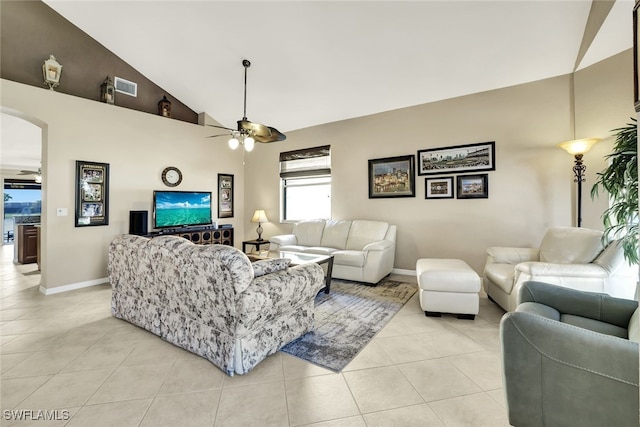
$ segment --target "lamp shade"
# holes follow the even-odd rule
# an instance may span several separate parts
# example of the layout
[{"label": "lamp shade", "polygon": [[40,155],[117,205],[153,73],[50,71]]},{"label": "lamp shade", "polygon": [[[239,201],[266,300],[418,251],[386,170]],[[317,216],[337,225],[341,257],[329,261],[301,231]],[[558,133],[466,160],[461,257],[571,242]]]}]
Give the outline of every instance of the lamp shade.
[{"label": "lamp shade", "polygon": [[251,152],[254,148],[255,144],[255,139],[249,136],[244,139],[244,145],[245,149],[247,152]]},{"label": "lamp shade", "polygon": [[264,210],[256,210],[251,220],[251,222],[257,223],[261,223],[268,222],[268,219],[266,215]]},{"label": "lamp shade", "polygon": [[590,150],[593,145],[594,145],[601,140],[597,138],[589,138],[587,139],[581,139],[568,141],[558,144],[558,148],[559,147],[567,151],[570,155],[584,154]]}]

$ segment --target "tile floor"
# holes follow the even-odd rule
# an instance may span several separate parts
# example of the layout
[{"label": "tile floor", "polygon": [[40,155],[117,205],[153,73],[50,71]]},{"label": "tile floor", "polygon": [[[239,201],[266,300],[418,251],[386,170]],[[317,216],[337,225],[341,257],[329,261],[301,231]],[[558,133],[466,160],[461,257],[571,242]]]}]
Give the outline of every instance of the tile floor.
[{"label": "tile floor", "polygon": [[[247,375],[229,377],[209,362],[167,343],[143,330],[110,316],[110,287],[104,285],[48,296],[38,292],[39,277],[35,265],[17,266],[12,263],[12,245],[0,248],[0,374],[2,425],[69,426],[172,426],[331,426],[352,427],[427,426],[452,427],[456,426],[493,427],[508,426],[504,404],[499,358],[498,323],[504,312],[484,297],[476,321],[460,320],[454,317],[428,318],[420,310],[417,294],[341,373],[335,373],[280,352],[269,357]],[[58,420],[28,422],[11,420],[11,409],[33,410],[31,418],[48,414]],[[416,282],[414,277],[397,275],[396,279]]]}]

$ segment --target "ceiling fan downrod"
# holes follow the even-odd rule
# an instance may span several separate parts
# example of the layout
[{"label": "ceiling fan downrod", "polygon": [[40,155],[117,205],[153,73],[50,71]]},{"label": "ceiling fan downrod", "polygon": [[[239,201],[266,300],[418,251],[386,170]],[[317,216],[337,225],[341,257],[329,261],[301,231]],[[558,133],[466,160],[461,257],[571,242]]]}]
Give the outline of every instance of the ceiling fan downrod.
[{"label": "ceiling fan downrod", "polygon": [[241,62],[244,68],[244,100],[243,121],[247,121],[246,109],[247,101],[247,70],[251,65],[250,61],[245,59]]}]

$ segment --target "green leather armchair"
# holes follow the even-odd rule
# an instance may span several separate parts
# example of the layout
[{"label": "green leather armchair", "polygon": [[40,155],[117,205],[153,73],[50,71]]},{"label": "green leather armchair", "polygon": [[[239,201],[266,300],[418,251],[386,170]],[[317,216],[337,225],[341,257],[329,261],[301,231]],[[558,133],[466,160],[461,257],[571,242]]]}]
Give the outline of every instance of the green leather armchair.
[{"label": "green leather armchair", "polygon": [[639,425],[639,373],[638,318],[640,312],[637,301],[614,298],[608,295],[580,291],[539,282],[529,281],[523,284],[519,294],[519,304],[514,312],[507,313],[501,320],[500,328],[503,376],[509,421],[515,427],[558,427],[567,426],[594,427],[611,426],[622,427]]}]

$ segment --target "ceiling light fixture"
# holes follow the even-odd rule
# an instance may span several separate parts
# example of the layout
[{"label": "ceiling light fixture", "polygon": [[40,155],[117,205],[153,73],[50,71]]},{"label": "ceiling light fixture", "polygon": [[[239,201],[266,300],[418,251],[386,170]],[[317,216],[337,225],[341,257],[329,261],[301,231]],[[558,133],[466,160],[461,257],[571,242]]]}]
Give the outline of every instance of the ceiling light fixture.
[{"label": "ceiling light fixture", "polygon": [[232,135],[228,142],[229,147],[234,150],[243,144],[244,149],[249,152],[253,150],[255,142],[266,143],[281,141],[285,140],[286,136],[275,128],[261,124],[252,122],[247,119],[246,111],[247,97],[247,70],[251,65],[250,61],[245,59],[241,62],[244,68],[244,105],[243,118],[237,121],[237,129],[233,129],[221,126],[213,125],[208,126],[224,129],[231,132],[209,136],[207,138],[211,138],[228,135]]}]

